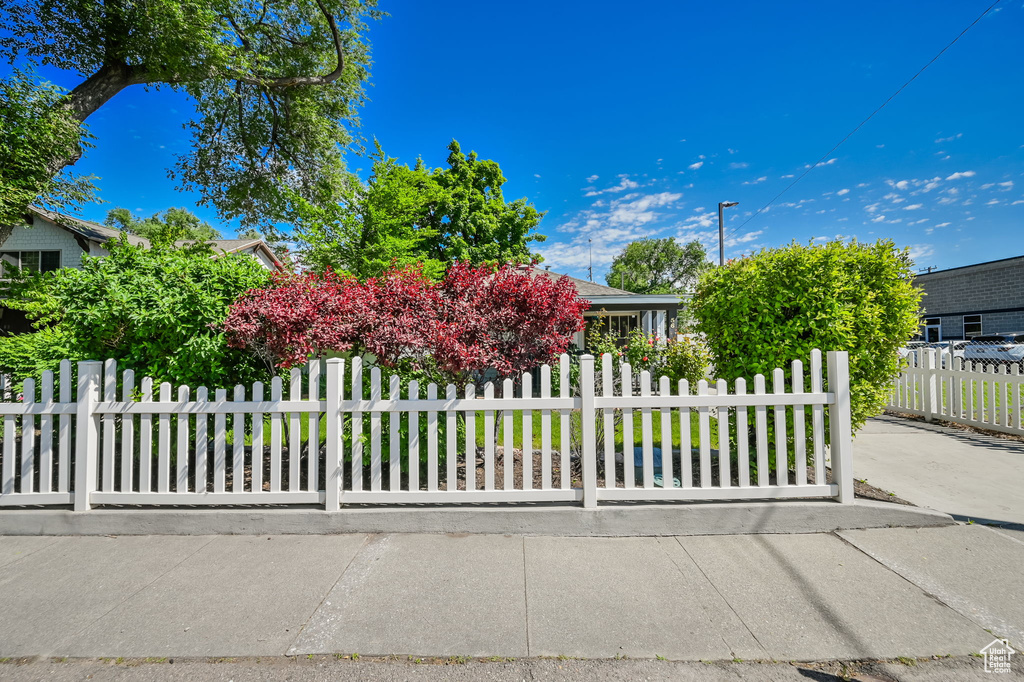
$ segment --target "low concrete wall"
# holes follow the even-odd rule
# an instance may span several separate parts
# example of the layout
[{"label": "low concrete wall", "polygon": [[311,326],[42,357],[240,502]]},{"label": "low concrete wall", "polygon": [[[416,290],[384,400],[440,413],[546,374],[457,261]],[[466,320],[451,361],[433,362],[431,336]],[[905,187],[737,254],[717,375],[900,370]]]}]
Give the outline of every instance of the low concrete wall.
[{"label": "low concrete wall", "polygon": [[590,509],[563,507],[467,507],[347,508],[332,514],[316,508],[264,509],[96,509],[87,513],[56,509],[12,509],[0,511],[0,535],[146,535],[408,533],[455,533],[566,536],[652,536],[830,532],[835,530],[886,527],[921,527],[954,525],[953,519],[945,514],[919,508],[860,499],[852,506],[829,501],[752,503],[625,504]]}]

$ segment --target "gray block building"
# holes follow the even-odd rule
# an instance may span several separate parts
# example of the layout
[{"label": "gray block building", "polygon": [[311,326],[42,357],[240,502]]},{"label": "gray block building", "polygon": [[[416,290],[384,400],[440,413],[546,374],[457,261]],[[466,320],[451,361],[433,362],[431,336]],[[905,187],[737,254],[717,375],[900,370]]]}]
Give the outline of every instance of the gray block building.
[{"label": "gray block building", "polygon": [[1024,330],[1024,255],[917,275],[914,281],[925,293],[922,303],[922,338],[928,341],[948,339],[966,339],[980,335]]}]

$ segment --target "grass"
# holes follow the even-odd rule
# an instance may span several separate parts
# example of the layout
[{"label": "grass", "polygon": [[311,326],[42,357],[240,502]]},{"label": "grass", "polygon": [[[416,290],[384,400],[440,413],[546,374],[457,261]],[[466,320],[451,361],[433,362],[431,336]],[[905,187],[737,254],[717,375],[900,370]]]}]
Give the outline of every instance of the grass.
[{"label": "grass", "polygon": [[[513,447],[523,448],[524,411],[516,410],[510,416],[500,413],[494,414],[494,429],[499,447],[504,445],[505,420],[511,418],[513,434]],[[541,450],[543,442],[543,425],[540,411],[533,411],[531,417],[531,449]],[[551,448],[560,451],[562,443],[562,427],[560,415],[556,411],[550,418]],[[486,426],[483,411],[475,412],[474,421],[475,446],[480,447],[486,443]],[[662,421],[659,409],[651,411],[651,431],[655,447],[663,447],[662,436]],[[633,412],[633,445],[642,444],[643,416],[639,409]],[[699,447],[699,416],[696,411],[690,411],[690,447]],[[672,447],[680,450],[679,412],[673,409],[671,417]],[[381,449],[386,454],[389,447],[390,431],[389,416],[383,416],[381,420]],[[310,432],[309,415],[302,415],[299,421],[300,440],[304,443],[308,440]],[[624,436],[623,424],[621,419],[614,429],[615,450],[622,452]],[[229,454],[235,441],[232,419],[226,421],[226,448]],[[282,419],[282,446],[288,448],[290,441],[290,419]],[[369,453],[370,418],[363,416],[364,452]],[[272,427],[268,417],[263,423],[263,445],[271,444]],[[709,418],[709,424],[712,443],[717,445],[718,433],[717,419]],[[326,443],[326,422],[322,417],[319,421],[319,443]],[[206,426],[209,437],[213,438],[214,422],[210,417]],[[252,446],[252,432],[244,434],[244,445]],[[175,441],[176,419],[171,419],[171,440]],[[578,412],[572,419],[570,428],[579,429]],[[465,451],[464,438],[459,437],[457,449],[461,453]],[[597,436],[602,443],[604,438],[603,426],[599,422]],[[405,452],[408,444],[406,434],[402,433],[401,448]],[[443,434],[439,438],[439,450],[444,451],[445,441]],[[420,449],[425,451],[427,447],[426,438],[421,436]],[[421,429],[426,423],[426,413],[420,413]],[[190,433],[194,439],[195,423],[190,425]],[[154,442],[157,435],[157,428],[154,422]],[[350,444],[346,442],[346,452],[351,451]],[[407,415],[403,414],[403,424],[407,423]],[[177,451],[173,441],[171,451]],[[439,417],[439,424],[443,419],[443,412]]]},{"label": "grass", "polygon": [[[1007,386],[1006,379],[1012,379],[1012,375],[1002,375],[971,373],[965,373],[960,383],[959,414],[955,414],[951,399],[954,395],[951,386],[956,383],[940,377],[936,381],[940,393],[938,403],[940,415],[950,416],[988,423],[1006,423],[1006,409],[1014,407],[1012,388]],[[897,396],[905,394],[905,403],[909,407],[922,404],[924,399],[924,387],[922,383],[912,384],[905,388],[901,382],[896,389]],[[1016,402],[1017,413],[1013,418],[1020,420],[1019,412],[1024,410],[1024,384],[1021,384]],[[992,408],[993,402],[997,419],[993,419]],[[978,395],[979,385],[982,386],[980,400]],[[996,385],[996,391],[992,390],[993,381]]]}]

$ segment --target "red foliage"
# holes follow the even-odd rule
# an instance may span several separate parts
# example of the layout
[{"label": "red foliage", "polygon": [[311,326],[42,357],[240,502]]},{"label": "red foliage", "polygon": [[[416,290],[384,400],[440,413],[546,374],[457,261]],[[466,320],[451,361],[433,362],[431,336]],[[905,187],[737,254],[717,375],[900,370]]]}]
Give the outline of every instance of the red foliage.
[{"label": "red foliage", "polygon": [[452,374],[492,367],[500,376],[508,376],[550,361],[568,348],[574,334],[583,328],[582,314],[590,304],[580,296],[569,278],[553,279],[543,273],[532,279],[523,271],[511,266],[501,267],[495,273],[484,267],[477,268],[461,263],[450,268],[439,287],[446,304],[434,357],[441,369]]},{"label": "red foliage", "polygon": [[311,274],[278,276],[268,289],[249,291],[235,303],[224,325],[232,346],[253,348],[281,367],[290,367],[328,351],[370,353],[385,367],[406,362],[417,368],[434,368],[453,378],[489,368],[506,377],[551,360],[568,348],[574,334],[583,328],[582,312],[589,306],[568,278],[555,280],[544,274],[532,278],[512,265],[493,270],[460,264],[450,268],[443,282],[434,285],[415,268],[397,269],[363,283],[329,273],[321,277]]}]

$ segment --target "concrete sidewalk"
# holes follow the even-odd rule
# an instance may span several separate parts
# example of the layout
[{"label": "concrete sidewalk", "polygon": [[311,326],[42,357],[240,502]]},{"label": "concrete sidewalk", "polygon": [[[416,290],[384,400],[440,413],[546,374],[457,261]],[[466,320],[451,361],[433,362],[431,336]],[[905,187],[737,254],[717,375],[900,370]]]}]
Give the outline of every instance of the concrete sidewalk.
[{"label": "concrete sidewalk", "polygon": [[1024,541],[1024,442],[886,415],[868,421],[854,439],[854,476],[893,493],[916,505],[950,514],[959,519],[1004,526]]},{"label": "concrete sidewalk", "polygon": [[37,656],[104,657],[224,657],[356,653],[369,655],[632,658],[699,660],[819,660],[912,657],[978,652],[1000,634],[1019,650],[1024,641],[1024,544],[978,525],[939,528],[848,531],[832,534],[627,538],[590,538],[463,535],[0,537],[0,657]]}]

